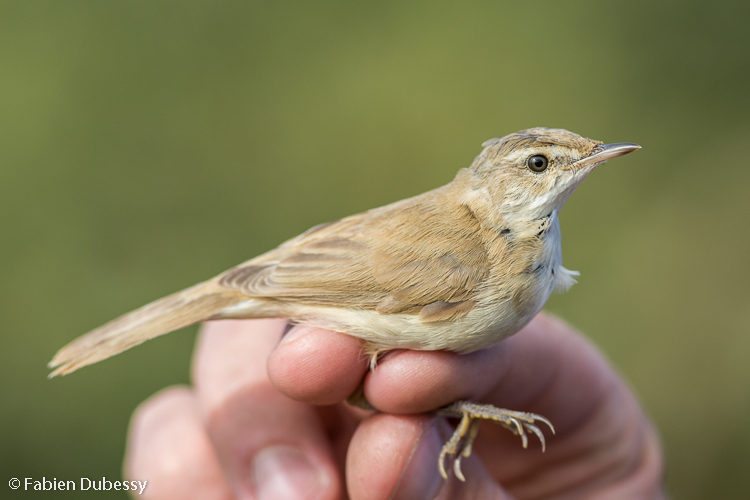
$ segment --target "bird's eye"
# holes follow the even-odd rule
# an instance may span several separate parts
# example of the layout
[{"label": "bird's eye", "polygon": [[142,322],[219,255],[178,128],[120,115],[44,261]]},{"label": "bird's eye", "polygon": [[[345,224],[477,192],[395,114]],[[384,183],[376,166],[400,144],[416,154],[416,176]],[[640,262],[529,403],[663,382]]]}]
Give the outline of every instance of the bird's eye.
[{"label": "bird's eye", "polygon": [[535,155],[530,157],[527,161],[527,165],[529,169],[535,172],[541,172],[545,170],[548,166],[548,160],[545,156],[541,155]]}]

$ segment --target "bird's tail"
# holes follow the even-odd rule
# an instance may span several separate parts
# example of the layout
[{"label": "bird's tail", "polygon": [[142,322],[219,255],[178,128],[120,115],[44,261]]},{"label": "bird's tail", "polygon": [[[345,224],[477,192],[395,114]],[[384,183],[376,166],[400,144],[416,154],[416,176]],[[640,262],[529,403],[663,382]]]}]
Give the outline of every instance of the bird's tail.
[{"label": "bird's tail", "polygon": [[210,280],[153,302],[120,317],[76,339],[58,351],[48,366],[55,369],[48,377],[70,373],[82,367],[105,359],[162,334],[208,319],[223,309],[248,298],[234,291],[221,288],[214,280]]}]

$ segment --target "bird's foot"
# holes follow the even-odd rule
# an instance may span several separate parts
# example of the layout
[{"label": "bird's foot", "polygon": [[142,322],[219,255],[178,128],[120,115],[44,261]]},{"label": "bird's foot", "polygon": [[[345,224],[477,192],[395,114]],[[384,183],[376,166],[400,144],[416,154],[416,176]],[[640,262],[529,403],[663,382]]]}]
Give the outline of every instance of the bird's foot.
[{"label": "bird's foot", "polygon": [[458,401],[438,410],[437,414],[461,419],[453,435],[443,447],[439,456],[438,467],[443,478],[447,480],[447,474],[445,470],[445,456],[456,456],[453,468],[456,477],[462,481],[466,481],[461,469],[461,459],[471,455],[472,445],[478,431],[479,421],[484,420],[493,420],[520,437],[524,448],[528,447],[528,439],[527,432],[535,434],[541,442],[543,451],[545,450],[546,444],[543,433],[536,424],[541,421],[548,426],[554,434],[554,428],[548,420],[540,415],[502,409],[493,406],[474,403],[470,401]]}]

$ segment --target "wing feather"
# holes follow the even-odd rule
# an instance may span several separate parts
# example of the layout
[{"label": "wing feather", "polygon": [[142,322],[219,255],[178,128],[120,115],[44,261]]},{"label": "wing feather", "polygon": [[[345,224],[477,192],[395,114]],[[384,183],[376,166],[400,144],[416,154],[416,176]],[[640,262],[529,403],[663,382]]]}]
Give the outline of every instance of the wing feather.
[{"label": "wing feather", "polygon": [[[436,321],[454,318],[466,314],[474,306],[474,299],[490,270],[483,230],[471,212],[458,205],[447,203],[438,197],[420,197],[316,227],[275,250],[226,272],[219,282],[224,286],[239,290],[251,297],[263,297],[322,306],[341,306],[374,310],[383,313],[417,313],[422,321]],[[414,234],[414,225],[407,222],[416,218],[421,221],[419,233]]]}]

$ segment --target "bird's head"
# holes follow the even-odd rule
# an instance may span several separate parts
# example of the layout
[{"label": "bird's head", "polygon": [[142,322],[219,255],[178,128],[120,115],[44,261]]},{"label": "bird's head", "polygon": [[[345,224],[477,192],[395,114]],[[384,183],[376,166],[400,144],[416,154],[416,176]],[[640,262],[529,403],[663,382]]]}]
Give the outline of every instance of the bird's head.
[{"label": "bird's head", "polygon": [[600,141],[588,139],[566,130],[539,127],[524,130],[502,137],[489,140],[484,143],[484,149],[469,168],[475,179],[475,185],[485,189],[493,203],[506,217],[532,219],[545,216],[554,211],[559,211],[572,193],[595,167],[607,160],[640,149],[639,145],[628,143],[604,144]]}]

